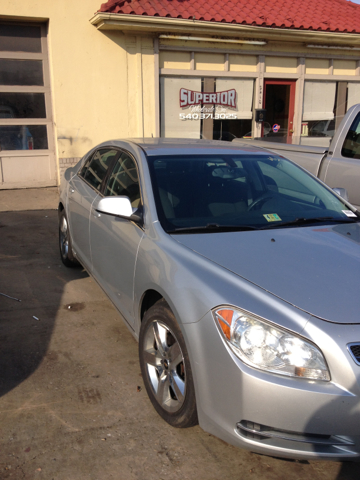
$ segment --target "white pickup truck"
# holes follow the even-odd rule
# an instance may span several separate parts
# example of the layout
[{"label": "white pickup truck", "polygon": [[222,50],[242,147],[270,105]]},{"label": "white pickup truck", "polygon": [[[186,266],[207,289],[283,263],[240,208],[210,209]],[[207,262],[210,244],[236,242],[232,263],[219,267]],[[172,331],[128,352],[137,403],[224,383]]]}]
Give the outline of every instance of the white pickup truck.
[{"label": "white pickup truck", "polygon": [[360,103],[350,108],[344,117],[331,142],[329,147],[318,147],[292,144],[278,143],[264,139],[246,139],[242,138],[234,139],[233,142],[251,143],[275,152],[293,161],[309,171],[332,188],[345,188],[348,194],[350,203],[360,210]]}]

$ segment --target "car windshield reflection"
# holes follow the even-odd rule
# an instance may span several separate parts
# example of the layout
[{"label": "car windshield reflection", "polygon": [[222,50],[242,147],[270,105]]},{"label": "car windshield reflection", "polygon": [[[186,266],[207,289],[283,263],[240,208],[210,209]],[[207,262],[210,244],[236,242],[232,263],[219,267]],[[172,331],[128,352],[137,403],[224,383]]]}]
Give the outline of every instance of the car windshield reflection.
[{"label": "car windshield reflection", "polygon": [[253,230],[271,228],[304,226],[319,223],[349,222],[358,221],[357,213],[309,174],[286,159],[275,155],[208,155],[148,157],[156,205],[159,219],[164,230],[170,233],[205,233],[236,230]]}]

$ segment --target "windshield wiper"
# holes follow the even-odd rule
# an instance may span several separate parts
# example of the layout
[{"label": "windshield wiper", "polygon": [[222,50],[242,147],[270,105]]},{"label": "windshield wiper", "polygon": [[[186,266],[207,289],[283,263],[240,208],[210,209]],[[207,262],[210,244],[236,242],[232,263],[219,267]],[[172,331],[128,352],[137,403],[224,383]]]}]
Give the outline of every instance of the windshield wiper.
[{"label": "windshield wiper", "polygon": [[207,233],[216,232],[241,231],[257,230],[260,228],[256,227],[247,225],[222,225],[214,223],[209,223],[208,225],[202,226],[186,227],[176,228],[172,230],[166,232],[170,234],[183,233]]},{"label": "windshield wiper", "polygon": [[265,226],[260,228],[261,230],[287,226],[298,225],[300,226],[315,223],[320,223],[328,221],[332,223],[355,223],[359,221],[359,218],[352,218],[350,217],[346,219],[335,218],[331,216],[325,217],[303,218],[297,218],[293,221],[283,222]]}]

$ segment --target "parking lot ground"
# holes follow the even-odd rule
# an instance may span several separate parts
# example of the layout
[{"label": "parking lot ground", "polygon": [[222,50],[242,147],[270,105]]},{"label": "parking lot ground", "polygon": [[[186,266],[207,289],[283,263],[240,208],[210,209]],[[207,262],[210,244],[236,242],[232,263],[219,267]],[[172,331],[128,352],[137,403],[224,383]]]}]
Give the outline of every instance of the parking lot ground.
[{"label": "parking lot ground", "polygon": [[53,209],[0,212],[0,292],[20,300],[0,295],[0,479],[90,480],[163,480],[167,479],[232,480],[262,479],[271,480],[350,480],[359,478],[360,464],[309,461],[289,461],[258,455],[229,445],[196,427],[184,430],[174,429],[161,420],[151,405],[143,386],[137,354],[137,345],[118,313],[97,285],[82,268],[66,269],[60,262],[57,243],[57,212]]}]

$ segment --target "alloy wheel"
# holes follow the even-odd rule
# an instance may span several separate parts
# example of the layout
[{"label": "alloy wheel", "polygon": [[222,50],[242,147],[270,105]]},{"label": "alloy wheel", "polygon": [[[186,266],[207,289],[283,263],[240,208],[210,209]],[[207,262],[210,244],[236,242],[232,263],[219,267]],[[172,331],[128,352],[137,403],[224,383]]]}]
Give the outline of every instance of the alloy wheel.
[{"label": "alloy wheel", "polygon": [[148,378],[155,397],[160,406],[165,410],[172,413],[177,412],[182,406],[184,402],[186,393],[186,376],[184,356],[179,343],[170,328],[162,322],[154,320],[149,326],[145,334],[143,352],[142,352]]}]

